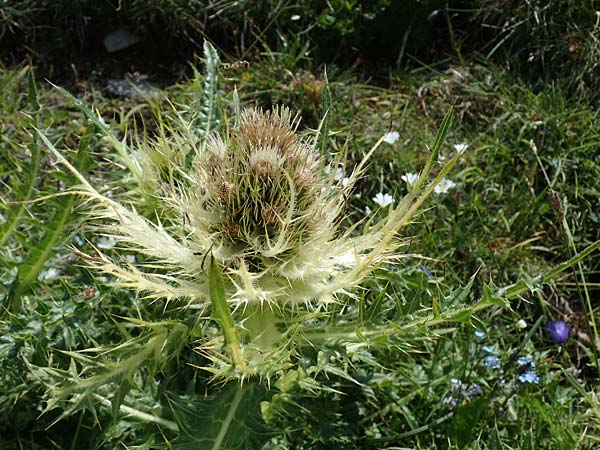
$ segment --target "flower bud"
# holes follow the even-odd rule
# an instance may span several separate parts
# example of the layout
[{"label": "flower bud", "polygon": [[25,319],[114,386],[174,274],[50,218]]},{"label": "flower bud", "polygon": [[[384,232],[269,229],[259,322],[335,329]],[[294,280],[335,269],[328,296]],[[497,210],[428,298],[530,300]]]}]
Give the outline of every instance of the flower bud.
[{"label": "flower bud", "polygon": [[219,197],[221,201],[227,203],[231,201],[234,197],[235,193],[235,186],[234,184],[227,181],[223,181],[219,186]]}]

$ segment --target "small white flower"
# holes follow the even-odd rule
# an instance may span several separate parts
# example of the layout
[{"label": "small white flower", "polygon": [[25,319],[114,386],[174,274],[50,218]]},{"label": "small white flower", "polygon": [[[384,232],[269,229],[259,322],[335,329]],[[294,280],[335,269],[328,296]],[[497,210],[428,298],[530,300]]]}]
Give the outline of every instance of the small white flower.
[{"label": "small white flower", "polygon": [[552,158],[548,160],[548,161],[552,166],[557,168],[561,166],[562,161],[558,158]]},{"label": "small white flower", "polygon": [[54,268],[49,269],[41,272],[38,276],[38,280],[44,282],[44,281],[48,281],[54,279],[58,277],[60,273],[58,269]]},{"label": "small white flower", "polygon": [[434,188],[434,193],[439,194],[443,194],[447,193],[450,189],[455,187],[456,183],[451,180],[450,180],[443,178]]},{"label": "small white flower", "polygon": [[380,206],[382,207],[386,207],[393,203],[394,199],[393,198],[390,194],[379,192],[372,200]]},{"label": "small white flower", "polygon": [[410,190],[413,188],[417,181],[419,177],[420,176],[416,173],[409,172],[401,176],[401,180],[402,180],[407,184],[407,188]]},{"label": "small white flower", "polygon": [[292,21],[296,21],[300,20],[301,16],[299,15],[292,15],[291,18]]},{"label": "small white flower", "polygon": [[[335,169],[334,180],[339,180],[343,179],[345,174],[344,171],[343,167],[341,164]],[[329,176],[332,172],[332,167],[328,165],[325,169],[325,173]]]},{"label": "small white flower", "polygon": [[384,137],[384,142],[389,143],[387,144],[392,144],[397,141],[399,137],[399,133],[395,131],[391,131],[387,133],[386,133]]},{"label": "small white flower", "polygon": [[335,180],[339,180],[343,178],[344,178],[344,172],[342,167],[338,167],[336,170],[334,177]]},{"label": "small white flower", "polygon": [[523,329],[527,328],[527,324],[525,320],[524,319],[520,319],[515,323],[515,327],[519,330],[523,330]]},{"label": "small white flower", "polygon": [[[345,188],[350,185],[351,181],[350,177],[346,177],[345,174],[344,168],[341,163],[335,170],[333,178],[336,182],[341,180],[341,184],[343,188]],[[330,176],[332,172],[332,167],[330,166],[325,167],[325,173]],[[325,192],[327,188],[322,187],[320,192]]]},{"label": "small white flower", "polygon": [[462,153],[466,151],[466,150],[469,146],[470,145],[466,143],[462,143],[460,144],[456,144],[455,143],[454,148],[458,153]]},{"label": "small white flower", "polygon": [[103,236],[98,240],[97,245],[97,247],[103,249],[110,249],[114,247],[116,243],[116,239],[114,237],[110,236]]},{"label": "small white flower", "polygon": [[132,254],[127,254],[129,255],[125,255],[125,261],[126,261],[131,264],[134,264],[136,261],[136,256]]}]

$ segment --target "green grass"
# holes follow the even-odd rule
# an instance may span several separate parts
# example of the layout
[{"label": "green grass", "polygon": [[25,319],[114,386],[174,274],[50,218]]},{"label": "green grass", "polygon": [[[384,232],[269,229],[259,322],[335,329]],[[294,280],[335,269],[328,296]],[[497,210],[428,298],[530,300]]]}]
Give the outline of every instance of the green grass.
[{"label": "green grass", "polygon": [[470,29],[476,30],[474,34],[481,39],[479,48],[487,58],[492,58],[503,63],[510,61],[510,66],[523,76],[527,77],[538,90],[549,85],[560,85],[574,97],[597,103],[596,85],[597,79],[594,75],[599,61],[600,49],[598,37],[597,4],[593,2],[581,2],[575,3],[562,0],[553,0],[549,2],[536,0],[515,5],[504,1],[486,0],[478,3],[476,10],[470,17],[472,24]]},{"label": "green grass", "polygon": [[[332,106],[328,116],[327,152],[345,152],[347,173],[383,134],[390,130],[400,133],[397,142],[382,145],[348,201],[348,223],[356,222],[377,208],[372,199],[378,191],[393,194],[397,202],[407,188],[400,176],[422,169],[443,116],[453,104],[457,114],[441,155],[447,159],[454,153],[453,144],[470,144],[449,176],[457,185],[447,193],[433,196],[406,233],[411,239],[404,258],[390,268],[377,271],[354,302],[331,307],[337,312],[322,329],[352,324],[343,331],[348,337],[357,322],[378,331],[392,322],[399,327],[394,335],[373,335],[371,345],[343,338],[324,340],[319,347],[299,346],[292,368],[260,386],[249,384],[242,405],[250,412],[246,418],[233,408],[233,422],[252,448],[293,449],[363,448],[590,449],[598,444],[600,414],[596,397],[598,372],[593,300],[599,292],[597,251],[535,291],[524,290],[505,308],[498,306],[429,329],[418,321],[424,310],[438,318],[484,297],[487,285],[502,286],[539,276],[599,239],[597,203],[600,192],[600,168],[595,154],[600,142],[594,107],[552,85],[537,88],[493,65],[455,66],[444,72],[430,70],[399,74],[393,72],[379,85],[362,80],[357,72],[327,70]],[[52,86],[37,81],[38,113],[26,69],[1,68],[0,73],[0,150],[2,267],[0,271],[0,447],[41,449],[102,448],[195,448],[204,427],[213,426],[211,412],[225,411],[239,399],[234,391],[209,382],[209,374],[196,368],[208,365],[204,355],[194,351],[210,333],[197,311],[180,309],[177,304],[151,303],[82,267],[67,244],[87,252],[100,241],[96,233],[84,225],[86,205],[64,214],[72,196],[31,203],[14,201],[38,199],[77,183],[53,161],[32,130],[37,126],[80,167],[94,185],[119,196],[130,195],[133,184],[104,138]],[[220,107],[230,117],[234,85],[243,105],[283,103],[302,112],[305,126],[317,128],[324,113],[322,94],[326,87],[323,71],[297,68],[298,60],[291,51],[282,64],[268,56],[248,68],[222,71]],[[138,114],[127,114],[131,106],[93,94],[93,105],[120,134],[160,129],[149,112],[169,108],[166,101],[141,106]],[[546,330],[547,321],[563,317],[575,328],[565,345],[554,344]],[[173,105],[188,105],[198,85],[191,82],[167,88]],[[532,358],[540,384],[519,382],[519,356]],[[492,347],[499,361],[488,368],[484,346]],[[78,377],[97,388],[73,390]],[[558,194],[560,206],[548,196],[549,187]],[[516,329],[518,319],[526,320],[527,329]],[[48,276],[48,269],[59,270],[60,277]],[[486,338],[476,338],[474,330],[484,331]],[[165,420],[142,420],[144,414]],[[173,433],[173,423],[184,433]],[[94,352],[74,353],[92,347]]]}]

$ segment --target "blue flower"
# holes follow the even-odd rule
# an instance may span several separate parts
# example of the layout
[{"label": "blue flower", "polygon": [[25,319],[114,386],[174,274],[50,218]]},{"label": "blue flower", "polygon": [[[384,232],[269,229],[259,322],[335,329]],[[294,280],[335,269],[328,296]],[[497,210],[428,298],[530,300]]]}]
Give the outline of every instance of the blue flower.
[{"label": "blue flower", "polygon": [[565,343],[568,339],[571,326],[560,319],[554,322],[550,321],[548,324],[548,330],[554,342],[558,344]]},{"label": "blue flower", "polygon": [[479,339],[485,339],[486,335],[486,333],[482,331],[478,330],[474,332],[475,337]]},{"label": "blue flower", "polygon": [[473,383],[469,385],[467,391],[466,389],[465,395],[467,398],[472,399],[481,395],[482,395],[483,391],[480,385],[476,383]]},{"label": "blue flower", "polygon": [[496,355],[496,352],[492,347],[488,346],[482,346],[482,350],[486,353],[490,355]]},{"label": "blue flower", "polygon": [[518,378],[520,382],[524,383],[528,383],[539,384],[540,379],[538,375],[532,370],[528,370],[520,374]]},{"label": "blue flower", "polygon": [[535,361],[531,358],[526,356],[522,356],[517,359],[517,364],[519,367],[528,365],[531,369],[536,367]]},{"label": "blue flower", "polygon": [[456,393],[457,392],[464,390],[466,386],[459,380],[455,378],[453,378],[450,380],[451,388],[452,392]]},{"label": "blue flower", "polygon": [[484,360],[484,364],[486,367],[495,368],[500,368],[500,364],[501,360],[496,356],[487,356]]}]

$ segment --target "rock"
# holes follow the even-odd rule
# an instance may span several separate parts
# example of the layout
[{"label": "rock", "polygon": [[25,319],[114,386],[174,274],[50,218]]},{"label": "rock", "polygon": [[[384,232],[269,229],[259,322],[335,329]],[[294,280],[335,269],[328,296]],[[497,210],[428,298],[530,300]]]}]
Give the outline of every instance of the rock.
[{"label": "rock", "polygon": [[116,30],[111,32],[106,35],[103,41],[106,51],[110,53],[113,53],[130,47],[141,41],[140,37],[136,35],[126,28],[120,28]]},{"label": "rock", "polygon": [[128,75],[123,79],[109,79],[106,83],[106,92],[113,97],[126,98],[136,101],[143,101],[149,98],[155,98],[160,95],[161,91],[156,84],[147,81],[147,76],[138,74],[134,75]]}]

